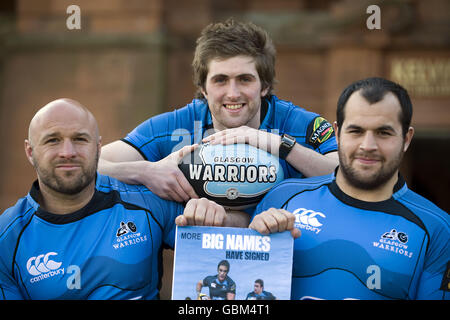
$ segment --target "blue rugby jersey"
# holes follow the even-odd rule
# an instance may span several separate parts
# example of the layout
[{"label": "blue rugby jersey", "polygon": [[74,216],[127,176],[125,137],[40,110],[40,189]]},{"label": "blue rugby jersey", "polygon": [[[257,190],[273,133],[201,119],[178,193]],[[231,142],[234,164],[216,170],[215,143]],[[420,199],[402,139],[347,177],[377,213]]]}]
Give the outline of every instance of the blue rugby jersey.
[{"label": "blue rugby jersey", "polygon": [[258,294],[253,291],[247,294],[246,300],[276,300],[276,297],[270,292],[262,290],[261,294]]},{"label": "blue rugby jersey", "polygon": [[301,230],[302,236],[294,241],[294,254],[291,299],[450,299],[448,279],[450,254],[449,243],[449,218],[448,214],[424,198],[410,190],[400,175],[391,198],[380,202],[367,202],[355,199],[342,192],[336,184],[335,174],[305,179],[288,179],[271,189],[256,209],[256,214],[273,207],[285,209],[295,214],[296,218],[295,226]]},{"label": "blue rugby jersey", "polygon": [[227,275],[223,282],[218,279],[218,275],[213,276],[208,276],[203,279],[203,286],[209,287],[209,295],[212,300],[227,300],[227,293],[231,293],[236,294],[236,285],[234,281]]},{"label": "blue rugby jersey", "polygon": [[6,210],[0,217],[0,299],[154,299],[158,298],[161,273],[161,250],[163,245],[174,247],[175,225],[175,217],[183,212],[183,207],[179,204],[161,199],[142,186],[128,185],[107,176],[97,175],[96,188],[93,198],[85,207],[75,212],[63,215],[52,214],[43,210],[36,201],[39,191],[37,180],[26,197],[19,199],[16,205]]},{"label": "blue rugby jersey", "polygon": [[[194,99],[191,103],[182,108],[155,116],[145,121],[138,126],[122,140],[135,148],[145,159],[153,162],[158,161],[187,145],[191,145],[195,143],[201,143],[202,138],[214,133],[212,118],[206,100]],[[289,102],[281,100],[273,95],[268,99],[263,99],[261,106],[261,124],[259,129],[280,135],[287,133],[296,138],[297,143],[323,154],[338,150],[332,125],[327,121],[315,113],[307,111]],[[280,163],[283,168],[286,178],[290,177],[303,178],[303,174],[291,166],[285,161],[280,159]]]}]

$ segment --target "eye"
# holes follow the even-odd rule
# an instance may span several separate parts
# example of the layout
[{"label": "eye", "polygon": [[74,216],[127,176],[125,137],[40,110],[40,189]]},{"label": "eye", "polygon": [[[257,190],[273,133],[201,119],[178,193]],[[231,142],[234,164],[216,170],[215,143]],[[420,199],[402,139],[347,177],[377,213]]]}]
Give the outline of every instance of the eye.
[{"label": "eye", "polygon": [[392,135],[393,134],[389,131],[383,130],[381,131],[380,131],[377,133],[381,136],[383,136],[387,137]]},{"label": "eye", "polygon": [[85,137],[75,137],[73,140],[77,142],[88,142],[88,139]]},{"label": "eye", "polygon": [[226,82],[227,78],[224,76],[217,76],[212,79],[213,83],[220,84]]},{"label": "eye", "polygon": [[45,140],[44,144],[54,144],[58,142],[59,140],[56,138],[50,138],[46,140]]},{"label": "eye", "polygon": [[362,130],[361,129],[353,128],[346,131],[351,134],[361,134],[362,132]]},{"label": "eye", "polygon": [[253,79],[253,77],[249,76],[241,76],[240,79],[241,82],[251,82]]}]

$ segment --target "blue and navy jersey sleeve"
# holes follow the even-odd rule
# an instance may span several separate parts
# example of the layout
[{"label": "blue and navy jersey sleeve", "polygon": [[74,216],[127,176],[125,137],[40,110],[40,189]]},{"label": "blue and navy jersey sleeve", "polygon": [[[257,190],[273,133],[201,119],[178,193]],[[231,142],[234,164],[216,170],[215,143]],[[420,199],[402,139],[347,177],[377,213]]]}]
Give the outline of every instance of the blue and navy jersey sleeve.
[{"label": "blue and navy jersey sleeve", "polygon": [[336,183],[333,175],[303,179],[289,179],[284,181],[270,191],[258,206],[255,213],[259,213],[271,207],[284,208],[295,215],[294,226],[302,231],[302,236],[294,241],[294,250],[291,299],[410,299],[445,300],[449,299],[449,221],[448,214],[427,200],[410,191],[402,179],[397,183],[393,196],[389,199],[377,202],[367,202],[353,198],[343,192]]},{"label": "blue and navy jersey sleeve", "polygon": [[20,233],[22,229],[34,215],[35,209],[27,203],[26,198],[21,198],[14,207],[7,209],[4,213],[0,215],[0,296],[0,300],[20,300],[24,299],[23,293],[21,289],[18,285],[16,279],[14,278],[15,270],[17,266],[14,261],[15,252],[19,239]]},{"label": "blue and navy jersey sleeve", "polygon": [[120,191],[122,200],[128,203],[136,205],[141,207],[148,211],[150,215],[163,231],[163,242],[167,245],[172,248],[174,247],[175,233],[175,220],[177,216],[182,214],[185,208],[179,203],[162,199],[153,193],[144,186],[136,185],[131,186],[106,176],[98,176],[104,179],[108,179],[111,181],[105,184],[111,184]]},{"label": "blue and navy jersey sleeve", "polygon": [[264,197],[257,206],[252,215],[252,219],[258,214],[271,208],[284,209],[287,202],[295,195],[304,191],[308,190],[312,190],[316,188],[325,182],[332,180],[332,174],[324,176],[313,177],[306,179],[299,179],[293,178],[287,179],[277,185],[270,190]]},{"label": "blue and navy jersey sleeve", "polygon": [[155,198],[159,201],[153,201],[151,209],[153,215],[155,219],[159,221],[163,227],[163,242],[171,248],[174,248],[175,240],[175,231],[176,229],[175,220],[177,216],[183,214],[184,208],[180,203],[175,202],[162,199],[152,194],[154,196],[151,198]]},{"label": "blue and navy jersey sleeve", "polygon": [[286,125],[286,132],[294,136],[297,140],[297,142],[319,153],[324,154],[335,151],[337,151],[337,144],[334,131],[331,123],[322,117],[315,113],[307,111],[299,107],[296,107],[290,111],[287,124]]},{"label": "blue and navy jersey sleeve", "polygon": [[152,161],[157,161],[164,158],[160,148],[160,143],[169,139],[170,141],[170,132],[167,131],[170,126],[170,113],[165,113],[148,119],[140,124],[125,137],[121,140],[132,146],[142,155],[145,160]]},{"label": "blue and navy jersey sleeve", "polygon": [[231,293],[236,294],[236,283],[231,278],[227,276],[227,278],[226,278],[229,283],[228,289],[229,291],[227,292]]},{"label": "blue and navy jersey sleeve", "polygon": [[0,274],[0,300],[23,300],[23,298],[18,287],[16,282],[12,279],[11,280],[11,276],[7,274],[3,271],[4,267],[2,266],[1,265]]},{"label": "blue and navy jersey sleeve", "polygon": [[398,197],[398,201],[414,212],[423,223],[429,238],[423,269],[418,285],[416,299],[435,300],[450,300],[450,249],[449,242],[450,236],[449,215],[431,202],[410,190]]},{"label": "blue and navy jersey sleeve", "polygon": [[[279,99],[273,95],[270,100],[270,106],[268,114],[262,124],[262,128],[269,130],[273,133],[290,135],[295,138],[298,144],[322,154],[326,154],[332,152],[337,151],[337,144],[334,131],[331,123],[316,113],[308,111],[290,102]],[[285,171],[285,175],[290,178],[302,178],[305,176],[288,163],[282,160],[282,164]]]},{"label": "blue and navy jersey sleeve", "polygon": [[208,108],[206,104],[201,100],[194,99],[191,103],[182,108],[155,116],[144,121],[133,130],[122,140],[135,148],[143,157],[146,160],[154,162],[162,159],[185,146],[201,142],[205,130],[208,126],[206,116]]},{"label": "blue and navy jersey sleeve", "polygon": [[175,217],[183,212],[183,208],[180,204],[160,199],[143,186],[128,185],[107,176],[97,175],[95,192],[88,204],[77,211],[61,215],[47,212],[36,203],[39,187],[36,181],[29,194],[0,216],[0,299],[93,299],[97,300],[110,299],[157,299],[161,267],[160,252],[163,244],[173,247],[175,235]]},{"label": "blue and navy jersey sleeve", "polygon": [[212,276],[208,276],[204,278],[203,281],[203,286],[209,286],[211,282],[212,281],[210,280],[215,278]]},{"label": "blue and navy jersey sleeve", "polygon": [[318,115],[314,114],[313,119],[309,122],[306,133],[305,141],[308,146],[310,146],[319,153],[324,154],[335,151],[337,151],[337,142],[336,142],[334,130],[331,123],[329,121]]}]

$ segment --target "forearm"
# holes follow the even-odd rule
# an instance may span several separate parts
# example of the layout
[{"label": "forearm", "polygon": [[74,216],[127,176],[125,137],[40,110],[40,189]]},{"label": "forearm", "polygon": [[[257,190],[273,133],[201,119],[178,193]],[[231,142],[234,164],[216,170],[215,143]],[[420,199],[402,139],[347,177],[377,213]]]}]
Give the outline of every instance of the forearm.
[{"label": "forearm", "polygon": [[[323,155],[298,143],[296,143],[286,158],[286,161],[297,170],[307,177],[323,175],[332,173],[338,164],[338,159],[337,152],[332,152],[326,155]],[[279,157],[279,149],[281,142],[281,137],[275,134],[264,132],[258,130],[257,140],[258,142],[257,147],[265,150]]]},{"label": "forearm", "polygon": [[295,144],[293,148],[286,158],[286,161],[297,170],[307,177],[324,175],[332,173],[338,164],[338,160],[337,151],[326,155],[323,155],[315,151],[298,144]]},{"label": "forearm", "polygon": [[142,181],[143,173],[150,164],[148,161],[144,160],[137,161],[115,162],[109,161],[101,158],[99,159],[98,172],[101,174],[110,176],[115,178],[123,182],[130,184],[144,184],[143,179]]}]

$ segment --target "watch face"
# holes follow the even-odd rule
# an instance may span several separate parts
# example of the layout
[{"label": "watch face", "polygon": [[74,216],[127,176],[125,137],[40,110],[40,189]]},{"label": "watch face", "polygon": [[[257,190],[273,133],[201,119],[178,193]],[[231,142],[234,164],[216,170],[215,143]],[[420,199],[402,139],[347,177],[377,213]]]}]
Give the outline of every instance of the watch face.
[{"label": "watch face", "polygon": [[288,135],[283,135],[282,139],[282,143],[285,144],[290,147],[291,145],[292,147],[295,143],[295,138],[292,137]]}]

